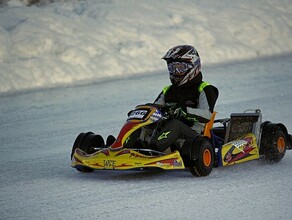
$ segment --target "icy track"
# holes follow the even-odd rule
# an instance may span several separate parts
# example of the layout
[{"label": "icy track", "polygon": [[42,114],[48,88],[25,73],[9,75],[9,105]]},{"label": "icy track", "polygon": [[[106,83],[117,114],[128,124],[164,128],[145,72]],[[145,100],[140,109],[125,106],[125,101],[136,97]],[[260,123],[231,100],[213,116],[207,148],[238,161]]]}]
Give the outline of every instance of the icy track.
[{"label": "icy track", "polygon": [[38,7],[25,7],[16,0],[10,0],[8,6],[0,7],[0,162],[1,169],[0,182],[0,219],[33,219],[99,219],[103,220],[138,219],[198,219],[202,220],[257,219],[273,220],[277,219],[292,220],[292,185],[292,152],[288,151],[281,163],[269,165],[259,160],[231,167],[217,168],[207,178],[194,178],[188,171],[162,172],[113,172],[109,171],[81,174],[70,167],[70,155],[73,142],[80,132],[93,131],[102,135],[117,134],[124,122],[127,112],[138,104],[154,101],[163,86],[169,83],[164,61],[159,58],[171,47],[180,44],[194,44],[202,57],[204,78],[219,88],[220,94],[216,107],[218,118],[228,117],[232,112],[240,112],[252,108],[261,108],[265,120],[284,123],[292,134],[292,93],[291,89],[292,79],[292,21],[291,17],[292,5],[290,0],[262,0],[222,1],[210,0],[201,1],[179,0],[175,1],[157,0],[138,1],[128,0],[94,1],[63,0]]},{"label": "icy track", "polygon": [[[0,209],[1,219],[124,219],[132,220],[137,219],[260,219],[270,220],[279,219],[290,220],[292,216],[292,168],[292,152],[288,151],[281,163],[270,165],[262,161],[254,161],[239,165],[217,168],[206,178],[195,178],[187,171],[164,172],[106,171],[82,174],[70,167],[70,153],[73,142],[78,133],[86,131],[93,131],[103,135],[116,134],[124,122],[127,112],[136,105],[153,101],[164,85],[169,83],[166,71],[153,74],[149,74],[85,86],[38,91],[30,93],[0,97],[0,138],[1,142]],[[218,117],[227,117],[232,112],[241,112],[249,108],[261,108],[265,120],[276,122],[284,122],[291,134],[292,130],[291,110],[292,106],[291,76],[292,62],[292,53],[279,56],[269,57],[219,65],[207,66],[203,69],[205,80],[211,82],[219,88],[220,94],[216,109],[219,113]]]}]

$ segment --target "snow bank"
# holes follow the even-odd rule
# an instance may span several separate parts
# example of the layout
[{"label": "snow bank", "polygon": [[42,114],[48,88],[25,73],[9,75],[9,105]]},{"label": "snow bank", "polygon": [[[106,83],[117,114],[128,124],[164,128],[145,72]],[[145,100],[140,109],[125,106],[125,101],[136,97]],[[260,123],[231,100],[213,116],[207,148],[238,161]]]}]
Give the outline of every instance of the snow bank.
[{"label": "snow bank", "polygon": [[38,7],[34,6],[27,7],[16,1],[12,1],[6,6],[0,7],[0,93],[12,93],[29,89],[44,88],[100,81],[109,77],[121,77],[157,71],[165,71],[165,64],[161,58],[170,47],[180,44],[192,44],[197,48],[202,58],[203,64],[216,63],[282,53],[292,51],[292,21],[291,16],[292,6],[289,1],[264,0],[254,1],[232,1],[224,0],[219,2],[215,0],[201,1],[179,0],[180,1],[154,0],[143,1],[125,0],[99,1],[90,0],[82,1],[73,0],[69,1],[64,0]]}]

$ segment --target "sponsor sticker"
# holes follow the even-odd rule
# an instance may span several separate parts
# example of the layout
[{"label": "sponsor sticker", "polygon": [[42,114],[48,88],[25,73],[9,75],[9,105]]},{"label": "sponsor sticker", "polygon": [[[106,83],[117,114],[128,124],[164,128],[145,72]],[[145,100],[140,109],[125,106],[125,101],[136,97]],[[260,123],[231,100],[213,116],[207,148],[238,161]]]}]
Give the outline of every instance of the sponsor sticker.
[{"label": "sponsor sticker", "polygon": [[116,161],[114,160],[104,160],[104,167],[112,168],[116,166]]},{"label": "sponsor sticker", "polygon": [[156,110],[151,116],[152,121],[156,121],[161,119],[163,117],[160,111]]}]

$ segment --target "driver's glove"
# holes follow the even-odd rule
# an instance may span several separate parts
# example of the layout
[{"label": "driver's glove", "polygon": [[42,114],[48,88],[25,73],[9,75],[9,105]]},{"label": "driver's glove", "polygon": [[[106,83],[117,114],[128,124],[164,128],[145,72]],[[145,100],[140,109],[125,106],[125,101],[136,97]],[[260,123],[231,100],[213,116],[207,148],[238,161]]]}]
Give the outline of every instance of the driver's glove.
[{"label": "driver's glove", "polygon": [[174,114],[175,118],[176,118],[178,119],[183,117],[184,118],[185,118],[187,114],[187,110],[185,106],[181,106],[177,108],[176,108],[174,112]]}]

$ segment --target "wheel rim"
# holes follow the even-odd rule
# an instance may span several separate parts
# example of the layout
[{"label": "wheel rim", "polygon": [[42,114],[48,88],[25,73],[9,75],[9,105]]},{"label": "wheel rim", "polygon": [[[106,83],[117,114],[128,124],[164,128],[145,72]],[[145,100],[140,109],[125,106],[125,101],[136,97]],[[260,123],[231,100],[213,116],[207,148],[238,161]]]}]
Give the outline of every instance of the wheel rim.
[{"label": "wheel rim", "polygon": [[285,151],[286,144],[285,146],[285,139],[283,137],[279,137],[277,143],[278,150],[281,154],[282,153]]},{"label": "wheel rim", "polygon": [[211,153],[209,149],[205,149],[204,153],[203,154],[203,162],[206,167],[210,166],[212,158],[212,157]]}]

